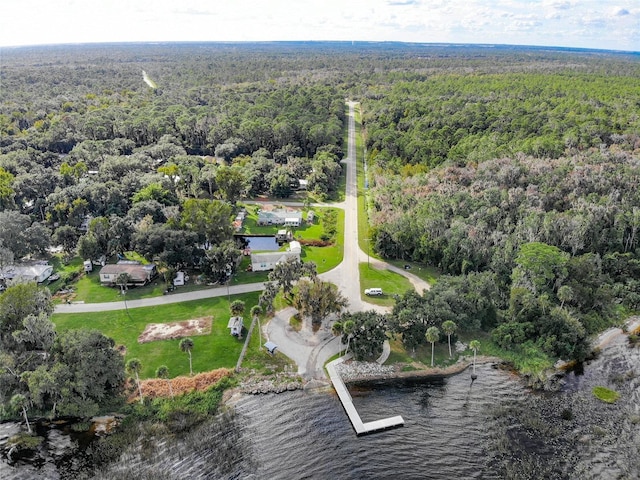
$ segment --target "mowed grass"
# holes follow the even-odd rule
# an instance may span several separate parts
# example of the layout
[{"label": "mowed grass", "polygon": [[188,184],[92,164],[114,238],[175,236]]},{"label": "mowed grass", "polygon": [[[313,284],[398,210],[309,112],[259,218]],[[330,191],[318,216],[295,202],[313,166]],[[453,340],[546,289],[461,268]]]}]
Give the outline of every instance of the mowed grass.
[{"label": "mowed grass", "polygon": [[[83,273],[73,286],[75,291],[75,296],[72,301],[81,301],[87,303],[97,303],[123,301],[123,297],[118,286],[112,287],[100,285],[99,271],[101,267],[96,267],[91,273]],[[131,300],[161,296],[166,289],[166,285],[162,278],[159,276],[148,284],[143,286],[129,287],[126,292],[126,299]],[[187,285],[179,287],[173,292],[180,293],[211,288],[205,284],[197,285],[193,283],[193,276]]]},{"label": "mowed grass", "polygon": [[[229,317],[229,304],[226,296],[208,299],[151,307],[129,309],[129,315],[126,310],[110,311],[96,313],[56,314],[51,318],[59,332],[77,328],[93,328],[114,339],[116,345],[123,345],[126,349],[125,361],[137,357],[142,363],[141,378],[155,377],[155,371],[161,365],[167,365],[171,377],[189,374],[188,354],[181,351],[179,347],[179,339],[158,341],[139,344],[138,337],[149,323],[165,323],[209,316],[213,317],[211,334],[193,337],[194,345],[192,352],[194,373],[209,371],[221,367],[234,368],[242,348],[244,341],[230,335],[227,325]],[[246,303],[245,320],[245,327],[249,327],[250,321],[249,309],[258,302],[259,292],[234,296],[230,300],[240,299]]]},{"label": "mowed grass", "polygon": [[[387,306],[391,306],[395,304],[394,295],[401,295],[414,288],[408,279],[394,272],[387,270],[379,270],[363,262],[359,264],[359,271],[361,283],[361,297],[369,303]],[[380,296],[368,296],[364,294],[364,290],[368,288],[382,288],[384,294]]]}]

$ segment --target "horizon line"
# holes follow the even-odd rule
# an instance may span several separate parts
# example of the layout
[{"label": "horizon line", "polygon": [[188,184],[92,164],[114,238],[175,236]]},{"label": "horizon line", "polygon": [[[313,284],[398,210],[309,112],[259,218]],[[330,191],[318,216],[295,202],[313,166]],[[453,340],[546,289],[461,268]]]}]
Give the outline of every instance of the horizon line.
[{"label": "horizon line", "polygon": [[584,47],[553,45],[519,44],[484,42],[412,42],[397,40],[154,40],[141,40],[137,41],[102,41],[70,42],[15,45],[0,45],[0,50],[5,49],[13,50],[35,48],[66,47],[101,46],[134,45],[160,45],[183,44],[219,44],[223,45],[240,44],[244,45],[275,44],[342,44],[354,46],[361,44],[369,45],[380,44],[391,44],[411,46],[436,47],[467,47],[490,48],[502,47],[517,48],[567,50],[590,52],[601,52],[625,54],[640,54],[640,50],[625,50],[605,48]]}]

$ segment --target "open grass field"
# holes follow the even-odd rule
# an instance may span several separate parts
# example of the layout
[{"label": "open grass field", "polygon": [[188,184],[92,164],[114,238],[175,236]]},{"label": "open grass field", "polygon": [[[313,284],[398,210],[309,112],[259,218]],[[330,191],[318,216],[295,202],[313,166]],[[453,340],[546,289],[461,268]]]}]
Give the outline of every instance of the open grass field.
[{"label": "open grass field", "polygon": [[[188,355],[179,349],[179,339],[159,341],[139,344],[138,337],[149,323],[158,323],[178,321],[209,316],[213,317],[211,334],[193,337],[194,347],[192,352],[194,373],[208,371],[221,367],[234,368],[244,342],[230,335],[226,326],[230,316],[228,298],[222,297],[209,299],[144,308],[124,310],[107,312],[75,314],[57,314],[52,317],[58,331],[76,328],[94,328],[114,339],[117,345],[123,345],[126,349],[125,361],[137,357],[142,363],[141,378],[154,377],[156,369],[163,364],[168,366],[171,377],[189,374],[189,366]],[[250,321],[249,309],[258,302],[259,292],[231,297],[231,301],[239,299],[246,303],[245,327],[249,327]]]},{"label": "open grass field", "polygon": [[[359,270],[362,290],[361,295],[367,302],[378,305],[391,306],[395,304],[394,295],[401,295],[414,288],[408,279],[394,272],[387,270],[378,270],[364,262],[359,264]],[[382,288],[384,294],[380,296],[366,296],[363,291],[368,288]]]}]

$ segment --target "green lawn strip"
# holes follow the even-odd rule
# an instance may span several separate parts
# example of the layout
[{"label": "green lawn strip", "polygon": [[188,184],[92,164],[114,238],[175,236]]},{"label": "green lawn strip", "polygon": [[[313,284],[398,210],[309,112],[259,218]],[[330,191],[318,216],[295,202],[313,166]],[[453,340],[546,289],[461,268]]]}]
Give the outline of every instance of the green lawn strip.
[{"label": "green lawn strip", "polygon": [[[97,303],[123,301],[123,296],[121,295],[119,287],[111,287],[101,285],[99,275],[99,267],[92,272],[82,275],[74,285],[75,293],[74,301],[81,301],[87,303]],[[126,299],[131,300],[161,296],[166,291],[166,285],[160,276],[155,278],[152,282],[144,286],[129,287],[126,292]],[[177,288],[176,292],[182,293],[186,292],[210,288],[212,287],[205,284],[196,285],[193,281],[194,277],[192,275],[188,284]]]},{"label": "green lawn strip", "polygon": [[385,259],[383,260],[399,268],[404,268],[405,265],[409,265],[412,267],[407,271],[413,274],[425,281],[431,285],[435,284],[441,274],[435,267],[428,266],[418,263],[401,260],[393,260]]},{"label": "green lawn strip", "polygon": [[[414,288],[408,279],[394,272],[387,270],[378,270],[364,262],[359,264],[359,271],[361,282],[361,296],[369,303],[380,305],[390,306],[395,304],[394,294],[401,295]],[[380,296],[366,296],[363,291],[368,288],[382,288],[384,295]]]},{"label": "green lawn strip", "polygon": [[[154,377],[156,369],[163,364],[168,366],[171,377],[189,374],[188,355],[179,349],[179,339],[158,341],[141,344],[136,341],[148,323],[164,323],[192,319],[209,316],[213,317],[211,334],[193,337],[194,347],[192,352],[194,373],[209,371],[221,367],[234,368],[243,345],[243,341],[231,336],[227,327],[229,316],[229,304],[226,296],[209,299],[143,308],[129,309],[129,315],[123,310],[94,313],[70,314],[55,314],[52,319],[58,331],[77,328],[95,328],[107,336],[113,338],[117,345],[124,345],[126,349],[125,359],[138,358],[142,363],[142,378]],[[259,292],[233,296],[232,300],[239,299],[244,301],[246,305],[245,324],[247,328],[250,322],[248,312],[252,306],[257,304]]]}]

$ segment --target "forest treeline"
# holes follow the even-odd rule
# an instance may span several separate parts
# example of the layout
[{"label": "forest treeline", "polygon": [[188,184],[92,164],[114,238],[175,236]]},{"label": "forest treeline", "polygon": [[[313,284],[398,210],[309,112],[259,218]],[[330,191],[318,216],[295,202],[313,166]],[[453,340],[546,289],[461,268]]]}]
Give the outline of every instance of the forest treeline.
[{"label": "forest treeline", "polygon": [[640,87],[631,72],[616,74],[595,71],[579,72],[569,65],[562,71],[506,72],[481,74],[441,74],[422,81],[399,82],[382,89],[362,102],[370,187],[368,209],[375,249],[382,257],[407,259],[436,266],[446,275],[423,298],[411,293],[395,306],[390,328],[401,334],[408,348],[423,342],[428,328],[452,320],[465,330],[486,330],[498,345],[526,356],[584,360],[590,351],[589,336],[617,322],[621,312],[636,311],[640,307],[638,231],[640,224],[640,199],[637,194],[640,177]]},{"label": "forest treeline", "polygon": [[622,309],[638,309],[638,160],[640,117],[640,65],[635,54],[521,47],[337,43],[94,45],[4,49],[2,55],[0,102],[0,264],[45,255],[49,246],[61,246],[66,254],[92,258],[133,250],[171,270],[189,265],[214,280],[224,278],[235,252],[231,226],[238,200],[259,195],[287,198],[304,178],[314,199],[332,198],[341,182],[346,98],[361,102],[369,179],[367,197],[373,247],[382,257],[409,259],[438,267],[445,274],[425,297],[410,294],[399,300],[389,328],[401,334],[408,348],[424,341],[425,330],[451,318],[465,328],[491,331],[497,344],[529,353],[580,359],[586,355],[588,335],[613,322]]}]

